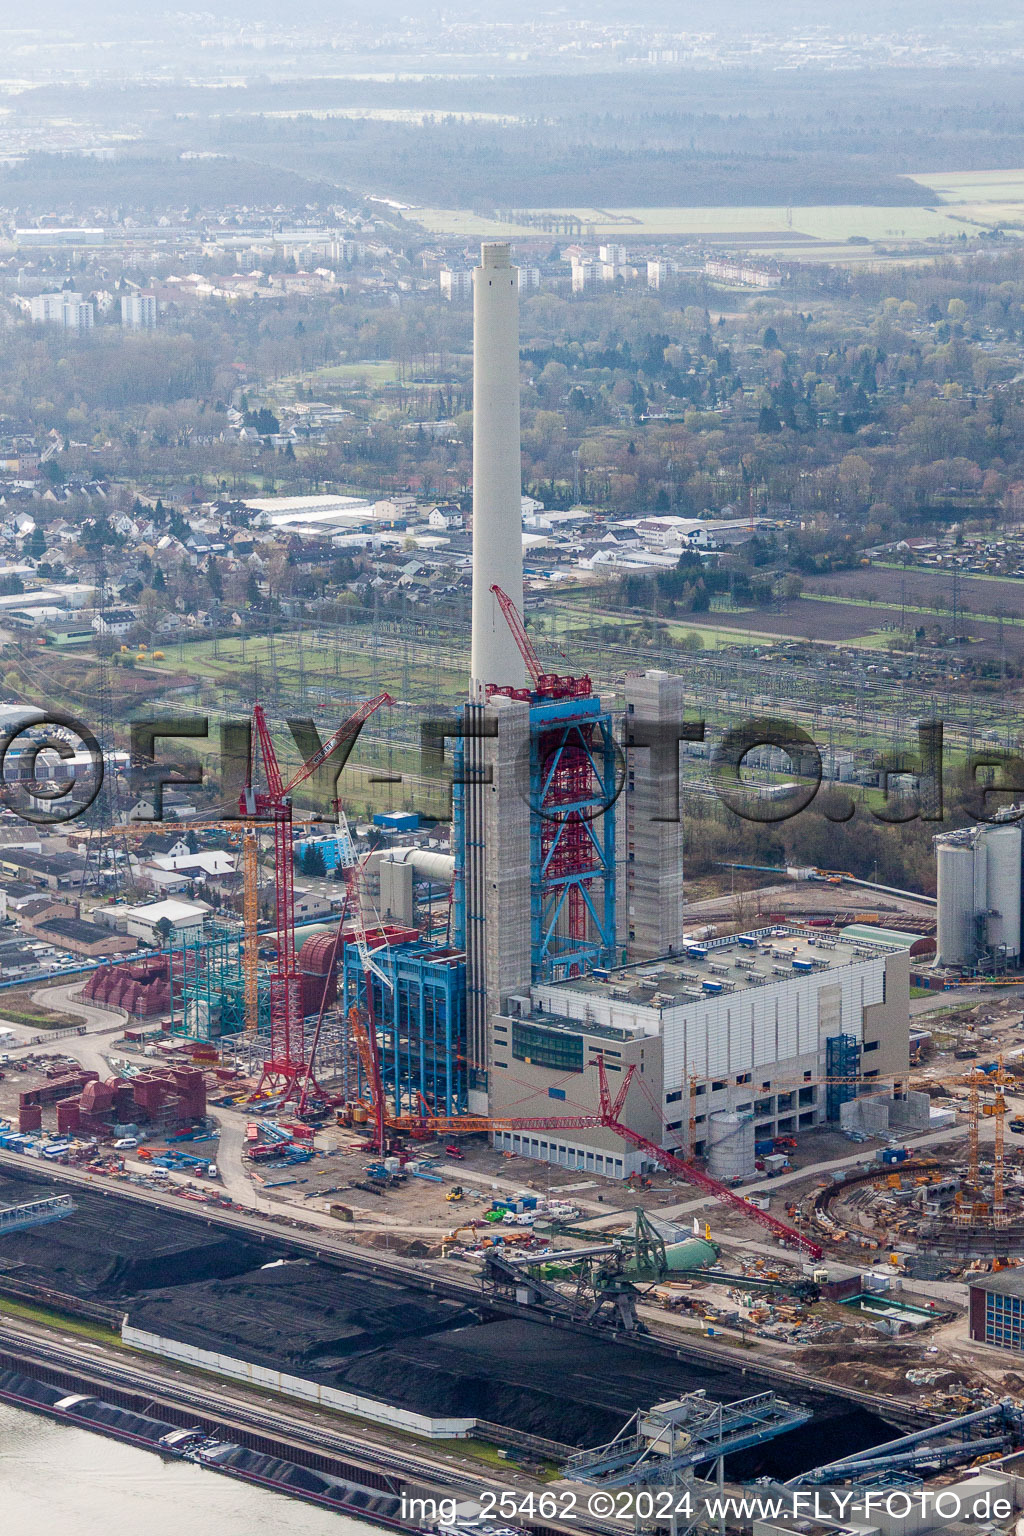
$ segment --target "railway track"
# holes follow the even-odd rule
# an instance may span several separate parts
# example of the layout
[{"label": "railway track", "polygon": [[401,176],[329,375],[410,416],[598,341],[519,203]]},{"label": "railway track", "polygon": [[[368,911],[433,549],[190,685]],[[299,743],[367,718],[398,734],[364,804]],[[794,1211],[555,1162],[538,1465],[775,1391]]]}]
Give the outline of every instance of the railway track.
[{"label": "railway track", "polygon": [[[99,1346],[88,1355],[43,1340],[36,1334],[0,1327],[0,1349],[24,1363],[47,1366],[79,1376],[98,1376],[97,1395],[101,1395],[103,1384],[142,1394],[152,1400],[163,1400],[229,1427],[234,1424],[278,1439],[286,1439],[336,1456],[352,1458],[377,1470],[384,1468],[400,1475],[454,1489],[465,1489],[467,1478],[439,1464],[386,1449],[378,1444],[317,1427],[281,1411],[259,1409],[230,1396],[174,1380],[161,1372],[149,1373],[117,1363]],[[473,1476],[481,1485],[502,1486],[486,1475]]]},{"label": "railway track", "polygon": [[[529,1319],[545,1325],[607,1339],[613,1337],[605,1326],[589,1326],[535,1307],[522,1306],[485,1295],[479,1282],[429,1269],[426,1261],[411,1261],[392,1255],[383,1256],[343,1242],[333,1235],[293,1220],[274,1221],[262,1215],[191,1205],[175,1197],[120,1184],[114,1186],[74,1169],[27,1168],[22,1155],[0,1151],[0,1167],[14,1168],[33,1179],[59,1185],[79,1185],[106,1199],[128,1198],[215,1226],[243,1232],[249,1237],[298,1249],[324,1262],[342,1264],[350,1270],[390,1281],[401,1281],[416,1289],[504,1316]],[[763,1381],[767,1387],[783,1384],[861,1405],[891,1423],[921,1428],[935,1421],[935,1416],[899,1398],[822,1381],[810,1381],[805,1370],[760,1352],[753,1358],[743,1350],[722,1346],[708,1347],[655,1325],[646,1335],[632,1335],[630,1344],[682,1362],[732,1367],[745,1376]]]},{"label": "railway track", "polygon": [[[489,1489],[498,1495],[512,1487],[520,1495],[541,1494],[544,1486],[520,1475],[512,1464],[499,1480],[480,1467],[460,1472],[441,1463],[394,1451],[379,1444],[314,1426],[283,1411],[258,1408],[237,1399],[174,1380],[161,1372],[147,1373],[114,1360],[97,1344],[89,1357],[28,1332],[0,1326],[0,1357],[30,1370],[42,1367],[67,1373],[85,1386],[92,1385],[98,1398],[110,1387],[145,1396],[150,1411],[158,1411],[161,1401],[219,1426],[229,1436],[234,1428],[252,1431],[287,1446],[294,1445],[358,1463],[376,1473],[394,1473],[400,1485],[393,1490],[401,1494],[405,1478],[416,1484],[416,1497],[423,1488],[447,1491],[468,1500]],[[584,1530],[595,1536],[622,1536],[622,1527],[582,1513],[568,1527],[548,1521],[544,1528],[565,1532]]]}]

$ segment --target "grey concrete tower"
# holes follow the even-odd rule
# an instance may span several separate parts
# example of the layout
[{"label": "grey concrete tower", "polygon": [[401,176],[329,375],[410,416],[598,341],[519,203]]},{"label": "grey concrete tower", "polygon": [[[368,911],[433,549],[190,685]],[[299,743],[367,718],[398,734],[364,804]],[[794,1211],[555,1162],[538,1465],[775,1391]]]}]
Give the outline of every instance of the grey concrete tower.
[{"label": "grey concrete tower", "polygon": [[654,959],[680,947],[683,929],[683,832],[679,799],[679,746],[674,729],[685,716],[684,678],[657,669],[626,678],[626,739],[651,743],[627,749],[627,779],[619,805],[617,835],[619,843],[618,938],[626,944],[631,960]]},{"label": "grey concrete tower", "polygon": [[463,769],[467,781],[465,794],[464,862],[466,929],[468,1106],[472,1113],[488,1113],[494,1018],[503,1012],[508,997],[528,993],[531,979],[531,923],[530,814],[528,792],[523,783],[523,765],[529,761],[530,705],[498,695],[485,707],[470,705],[466,712],[466,735],[463,741]]},{"label": "grey concrete tower", "polygon": [[518,269],[511,265],[508,243],[484,243],[481,252],[481,265],[474,270],[474,314],[473,573],[471,682],[473,699],[482,701],[486,684],[520,687],[525,683],[524,663],[491,587],[499,585],[523,612],[520,415]]}]

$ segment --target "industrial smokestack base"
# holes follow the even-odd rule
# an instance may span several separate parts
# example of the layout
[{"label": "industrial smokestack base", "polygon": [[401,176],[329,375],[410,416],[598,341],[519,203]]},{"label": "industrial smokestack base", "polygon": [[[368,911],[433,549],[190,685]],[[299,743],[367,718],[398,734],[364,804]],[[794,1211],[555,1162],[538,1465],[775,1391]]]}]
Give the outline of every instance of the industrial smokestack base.
[{"label": "industrial smokestack base", "polygon": [[523,612],[518,283],[518,269],[511,265],[508,243],[484,243],[481,250],[481,264],[474,272],[473,600],[472,607],[471,698],[483,699],[487,685],[524,687],[524,662],[491,588],[497,584]]}]

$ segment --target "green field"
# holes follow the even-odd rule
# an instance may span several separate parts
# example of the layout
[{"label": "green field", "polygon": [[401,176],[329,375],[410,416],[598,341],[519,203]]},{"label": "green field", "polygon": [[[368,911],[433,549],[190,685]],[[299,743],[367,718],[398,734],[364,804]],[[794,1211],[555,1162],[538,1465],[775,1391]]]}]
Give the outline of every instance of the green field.
[{"label": "green field", "polygon": [[[666,236],[764,235],[767,246],[775,235],[784,246],[788,235],[803,234],[825,242],[843,242],[858,236],[871,241],[945,239],[982,227],[964,220],[962,208],[891,207],[840,205],[785,208],[740,206],[704,207],[530,209],[533,215],[567,215],[580,220],[588,237],[619,237],[627,244],[630,238]],[[430,231],[457,236],[506,237],[536,236],[541,231],[535,226],[502,222],[466,210],[417,209],[413,216]]]},{"label": "green field", "polygon": [[367,384],[378,385],[396,382],[398,375],[398,363],[391,361],[374,361],[370,360],[339,364],[322,368],[309,375],[303,375],[303,382],[318,381],[332,383]]},{"label": "green field", "polygon": [[936,192],[945,203],[1024,203],[1024,169],[927,173],[914,175],[910,178]]},{"label": "green field", "polygon": [[988,227],[1005,226],[1024,227],[1024,169],[917,174],[912,179],[934,191],[951,218],[961,219],[966,224],[976,223]]}]

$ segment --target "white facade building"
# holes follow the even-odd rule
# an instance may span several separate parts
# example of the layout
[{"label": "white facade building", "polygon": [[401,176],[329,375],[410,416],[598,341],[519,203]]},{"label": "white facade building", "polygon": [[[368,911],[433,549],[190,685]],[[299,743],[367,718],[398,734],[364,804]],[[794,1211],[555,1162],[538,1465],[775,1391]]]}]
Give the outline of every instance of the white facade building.
[{"label": "white facade building", "polygon": [[[798,1134],[839,1115],[825,1078],[853,1073],[860,1081],[905,1088],[909,1064],[909,949],[774,927],[684,946],[683,953],[560,983],[534,985],[491,1020],[490,1103],[494,1117],[549,1117],[563,1112],[551,1100],[571,1100],[572,1113],[598,1113],[596,1061],[602,1057],[613,1095],[631,1065],[636,1075],[620,1115],[624,1123],[647,1140],[690,1157],[708,1154],[713,1115],[737,1116],[752,1124],[755,1139]],[[644,1152],[630,1150],[611,1131],[597,1129],[540,1136],[509,1131],[496,1136],[495,1146],[564,1165],[623,1177],[644,1165]]]},{"label": "white facade building", "polygon": [[166,924],[168,933],[171,937],[200,930],[209,908],[206,904],[168,899],[130,908],[125,913],[126,931],[129,935],[159,946],[164,942],[162,928]]},{"label": "white facade building", "polygon": [[439,284],[442,297],[449,301],[459,298],[468,298],[472,296],[473,290],[473,274],[471,270],[461,271],[454,270],[447,268],[442,268],[439,275]]},{"label": "white facade building", "polygon": [[156,295],[142,292],[123,295],[120,300],[120,316],[122,326],[128,328],[155,328],[158,320],[158,301]]},{"label": "white facade building", "polygon": [[66,330],[82,332],[93,329],[95,313],[93,303],[85,300],[80,293],[67,291],[38,295],[31,299],[29,307],[31,319],[35,323],[60,325]]}]

